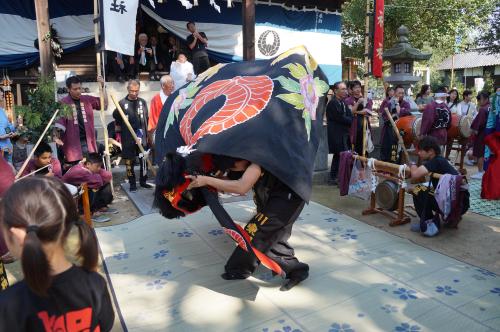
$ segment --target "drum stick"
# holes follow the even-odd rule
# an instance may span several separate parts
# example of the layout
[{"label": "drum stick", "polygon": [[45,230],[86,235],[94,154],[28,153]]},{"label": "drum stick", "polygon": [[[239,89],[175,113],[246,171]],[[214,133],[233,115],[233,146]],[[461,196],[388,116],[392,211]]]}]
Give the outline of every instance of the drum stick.
[{"label": "drum stick", "polygon": [[[111,98],[124,122],[136,143],[141,153],[145,154],[145,151],[142,145],[137,143],[138,142],[138,138],[129,121],[122,109],[120,105],[113,94],[110,94]],[[156,171],[148,157],[146,160],[154,176],[156,176]]]},{"label": "drum stick", "polygon": [[30,173],[15,180],[14,182],[16,182],[22,179],[32,175],[52,165],[50,164],[47,165],[42,167]]},{"label": "drum stick", "polygon": [[27,158],[24,162],[22,166],[19,171],[15,177],[15,179],[18,179],[24,171],[28,163],[32,157],[35,151],[41,142],[48,129],[49,129],[56,117],[59,112],[58,108],[54,113],[40,137]]},{"label": "drum stick", "polygon": [[398,139],[398,144],[402,147],[406,162],[407,163],[411,162],[410,161],[409,155],[404,144],[404,142],[394,121],[391,115],[387,109],[384,109],[385,112],[397,137]]}]

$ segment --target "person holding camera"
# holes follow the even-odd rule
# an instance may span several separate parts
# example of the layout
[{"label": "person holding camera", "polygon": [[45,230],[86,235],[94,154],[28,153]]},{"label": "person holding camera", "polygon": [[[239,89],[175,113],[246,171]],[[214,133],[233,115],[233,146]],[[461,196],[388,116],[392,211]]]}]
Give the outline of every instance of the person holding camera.
[{"label": "person holding camera", "polygon": [[381,134],[381,147],[380,160],[382,161],[394,163],[399,163],[398,143],[398,139],[390,121],[386,113],[387,109],[395,121],[402,117],[411,115],[411,106],[404,98],[405,94],[404,87],[399,85],[395,88],[395,92],[393,97],[388,96],[380,105],[380,114],[384,122]]},{"label": "person holding camera", "polygon": [[151,47],[148,43],[148,37],[146,33],[141,33],[138,37],[139,44],[135,56],[135,62],[137,65],[138,73],[143,72],[150,72],[151,70],[152,59],[153,55],[153,51]]},{"label": "person holding camera", "polygon": [[195,74],[197,75],[207,70],[210,66],[209,58],[207,53],[206,48],[208,44],[208,38],[204,32],[198,32],[194,22],[191,21],[187,23],[187,28],[191,34],[187,38],[187,43],[189,48],[192,52],[192,60]]}]

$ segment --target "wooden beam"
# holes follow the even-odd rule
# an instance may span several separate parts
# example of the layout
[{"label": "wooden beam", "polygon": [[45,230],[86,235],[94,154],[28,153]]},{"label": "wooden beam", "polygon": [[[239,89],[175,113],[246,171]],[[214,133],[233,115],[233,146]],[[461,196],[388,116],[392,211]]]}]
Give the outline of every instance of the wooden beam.
[{"label": "wooden beam", "polygon": [[48,5],[48,0],[35,0],[36,19],[37,25],[38,37],[38,41],[40,58],[41,76],[52,76],[54,72],[52,62],[52,55],[50,43],[50,40],[44,41],[45,36],[50,33],[50,25]]},{"label": "wooden beam", "polygon": [[243,59],[246,61],[251,61],[255,60],[255,0],[242,0],[242,21],[243,37]]}]

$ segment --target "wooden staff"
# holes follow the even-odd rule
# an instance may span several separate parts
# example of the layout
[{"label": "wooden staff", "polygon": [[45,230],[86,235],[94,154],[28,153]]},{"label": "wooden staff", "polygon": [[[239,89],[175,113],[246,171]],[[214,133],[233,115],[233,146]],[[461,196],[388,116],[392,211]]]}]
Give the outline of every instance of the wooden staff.
[{"label": "wooden staff", "polygon": [[[110,94],[111,98],[124,122],[133,138],[135,141],[141,153],[145,154],[145,151],[142,145],[143,144],[138,144],[139,139],[138,138],[127,117],[123,111],[120,105],[113,94]],[[154,176],[156,176],[156,171],[148,157],[146,160]]]},{"label": "wooden staff", "polygon": [[[105,122],[104,105],[104,93],[103,86],[99,83],[100,107],[100,118],[103,130],[104,143],[105,149],[105,161],[107,170],[111,171],[111,165],[109,148],[108,141],[108,135],[107,126]],[[99,17],[98,8],[98,0],[94,0],[94,22],[95,44],[98,45],[99,43],[99,26],[98,21]],[[97,73],[98,76],[102,76],[101,65],[101,54],[97,49],[96,53]],[[110,182],[112,194],[114,195],[113,177],[112,176]]]},{"label": "wooden staff", "polygon": [[83,183],[82,186],[82,191],[83,189],[82,196],[82,203],[84,215],[84,221],[91,227],[93,227],[91,216],[92,215],[90,207],[89,190],[87,183]]},{"label": "wooden staff", "polygon": [[409,155],[404,144],[404,142],[394,121],[391,115],[388,110],[384,109],[384,111],[387,116],[396,135],[398,139],[398,144],[402,147],[406,162],[407,163],[411,162],[410,161]]},{"label": "wooden staff", "polygon": [[21,175],[29,162],[38,146],[41,142],[48,129],[49,129],[56,117],[59,112],[58,108],[54,113],[40,137],[27,158],[24,162],[21,168],[15,177],[15,179],[18,179]]},{"label": "wooden staff", "polygon": [[47,165],[36,170],[22,177],[15,180],[15,182],[16,182],[32,175],[52,165],[50,164]]}]

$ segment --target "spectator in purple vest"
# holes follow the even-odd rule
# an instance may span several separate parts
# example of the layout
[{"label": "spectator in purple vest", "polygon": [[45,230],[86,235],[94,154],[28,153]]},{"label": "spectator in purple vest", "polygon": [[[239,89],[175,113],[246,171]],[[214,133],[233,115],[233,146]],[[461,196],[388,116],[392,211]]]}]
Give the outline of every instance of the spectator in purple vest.
[{"label": "spectator in purple vest", "polygon": [[423,112],[419,139],[425,136],[430,136],[435,137],[439,145],[442,146],[442,151],[447,142],[447,131],[451,124],[451,113],[447,105],[446,100],[448,94],[442,86],[437,91],[434,96],[435,100],[426,106]]}]

